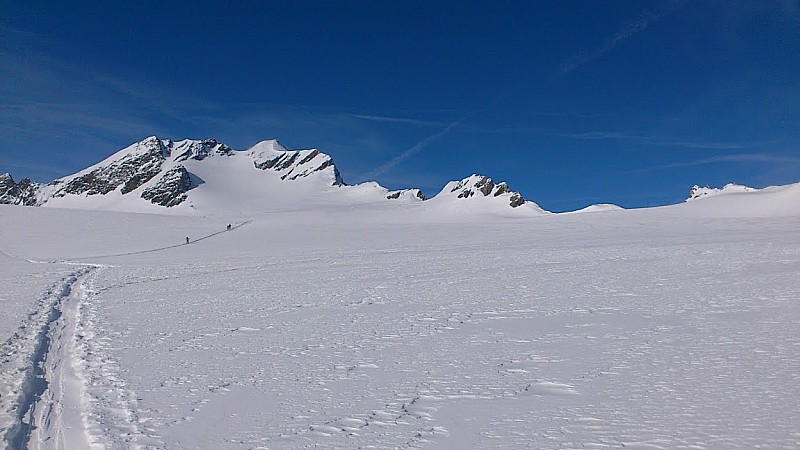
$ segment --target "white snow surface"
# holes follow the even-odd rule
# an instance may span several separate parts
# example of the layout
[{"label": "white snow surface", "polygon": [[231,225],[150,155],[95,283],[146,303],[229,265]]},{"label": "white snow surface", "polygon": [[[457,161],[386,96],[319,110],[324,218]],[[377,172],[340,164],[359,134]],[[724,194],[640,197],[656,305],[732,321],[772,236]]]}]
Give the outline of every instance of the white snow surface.
[{"label": "white snow surface", "polygon": [[713,188],[708,186],[702,187],[698,185],[693,186],[690,192],[690,194],[686,201],[694,201],[699,199],[711,197],[722,194],[724,195],[760,191],[757,189],[734,183],[730,183],[721,188]]},{"label": "white snow surface", "polygon": [[[589,214],[519,214],[510,209],[453,210],[425,202],[401,202],[402,207],[365,205],[371,186],[350,187],[337,203],[312,202],[243,210],[218,204],[243,192],[209,191],[193,200],[218,211],[207,216],[166,215],[0,205],[0,438],[8,448],[179,449],[411,448],[538,448],[740,449],[800,447],[800,303],[800,184],[722,195],[674,206]],[[236,164],[236,158],[218,158],[221,164]]]},{"label": "white snow surface", "polygon": [[583,213],[602,212],[622,210],[623,208],[617,205],[613,204],[604,203],[602,204],[594,204],[578,210],[566,212],[570,214],[575,213]]}]

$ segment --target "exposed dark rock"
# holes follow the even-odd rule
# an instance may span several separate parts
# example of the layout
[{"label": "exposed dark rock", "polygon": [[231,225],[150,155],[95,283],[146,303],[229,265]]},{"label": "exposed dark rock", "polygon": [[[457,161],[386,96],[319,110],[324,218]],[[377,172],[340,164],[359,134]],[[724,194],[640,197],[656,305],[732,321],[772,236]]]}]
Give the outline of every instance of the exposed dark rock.
[{"label": "exposed dark rock", "polygon": [[516,192],[514,192],[511,196],[510,201],[510,205],[513,209],[514,208],[518,207],[525,203],[525,200],[520,193]]},{"label": "exposed dark rock", "polygon": [[121,190],[122,195],[135,190],[158,174],[160,172],[161,166],[160,164],[157,165],[153,165],[149,167],[142,172],[136,174],[127,181],[123,186]]},{"label": "exposed dark rock", "polygon": [[7,204],[27,206],[38,206],[36,194],[40,185],[27,178],[26,177],[16,184],[10,174],[6,173],[0,176],[0,204]]},{"label": "exposed dark rock", "polygon": [[181,164],[167,171],[154,185],[149,187],[142,192],[141,197],[157,205],[168,207],[176,206],[186,200],[187,196],[186,193],[198,183],[192,183],[192,176]]},{"label": "exposed dark rock", "polygon": [[510,190],[508,186],[505,182],[500,182],[502,183],[497,184],[494,194],[495,197],[510,192]]},{"label": "exposed dark rock", "polygon": [[481,176],[470,186],[467,184],[475,178],[471,177],[461,181],[450,191],[453,192],[460,190],[462,191],[458,194],[458,198],[468,198],[474,196],[477,192],[481,192],[484,196],[488,196],[492,191],[495,185],[489,177]]},{"label": "exposed dark rock", "polygon": [[712,189],[707,185],[703,188],[698,185],[694,185],[690,190],[686,201],[695,199],[707,194],[707,192]]},{"label": "exposed dark rock", "polygon": [[[190,159],[200,161],[213,154],[224,156],[229,156],[234,154],[234,150],[219,142],[214,139],[207,139],[200,141],[192,141],[185,145],[186,149],[179,155],[175,159],[176,162],[181,162]],[[170,147],[174,147],[174,142],[168,142]]]},{"label": "exposed dark rock", "polygon": [[334,172],[334,181],[333,186],[345,186],[346,184],[343,179],[337,167],[335,167],[333,160],[329,158],[328,160],[324,162],[321,166],[314,170],[320,171],[330,166],[333,166]]},{"label": "exposed dark rock", "polygon": [[510,199],[510,207],[517,207],[525,203],[524,198],[517,192],[511,191],[507,183],[503,182],[496,184],[489,178],[484,176],[474,175],[460,181],[454,185],[450,192],[458,192],[457,197],[467,199],[479,193],[485,196],[491,196],[498,197],[504,194],[511,194]]},{"label": "exposed dark rock", "polygon": [[481,192],[484,196],[488,196],[494,188],[494,184],[490,178],[483,176],[478,177],[476,181],[470,186],[469,183],[475,179],[475,175],[460,181],[455,187],[451,189],[452,193],[461,190],[457,198],[468,198],[472,196],[477,192]]},{"label": "exposed dark rock", "polygon": [[62,197],[67,194],[86,195],[103,195],[113,191],[122,186],[121,193],[125,194],[138,188],[158,174],[168,152],[160,141],[156,139],[149,139],[137,144],[145,149],[143,153],[130,154],[105,166],[97,168],[86,174],[71,180],[55,193],[54,197]]},{"label": "exposed dark rock", "polygon": [[474,193],[472,190],[466,189],[459,193],[458,198],[468,198],[475,194]]},{"label": "exposed dark rock", "polygon": [[286,170],[284,169],[290,168],[297,159],[300,153],[296,151],[286,151],[270,160],[266,160],[260,163],[254,162],[256,168],[263,170],[270,169],[277,171]]},{"label": "exposed dark rock", "polygon": [[386,198],[391,200],[392,199],[398,199],[405,193],[410,192],[414,196],[420,200],[426,200],[425,196],[422,193],[419,189],[401,189],[403,190],[394,191],[388,194]]},{"label": "exposed dark rock", "polygon": [[479,191],[483,193],[484,196],[488,196],[492,191],[494,187],[494,184],[490,178],[485,177],[474,185]]},{"label": "exposed dark rock", "polygon": [[318,150],[314,149],[311,153],[301,160],[298,165],[302,165],[310,161],[314,158],[320,153]]},{"label": "exposed dark rock", "polygon": [[281,155],[277,157],[272,159],[259,162],[255,161],[254,160],[254,164],[255,168],[262,170],[272,169],[279,159],[283,157],[285,155]]},{"label": "exposed dark rock", "polygon": [[[254,165],[257,169],[264,170],[273,170],[279,172],[284,172],[281,176],[281,180],[294,180],[306,177],[312,174],[323,171],[329,167],[333,167],[334,173],[334,186],[340,186],[345,184],[338,170],[335,166],[333,160],[327,155],[321,153],[317,150],[313,150],[305,156],[300,158],[302,151],[285,151],[272,158],[261,161],[254,161]],[[321,160],[321,162],[317,167],[312,169],[303,167],[303,166]]]}]

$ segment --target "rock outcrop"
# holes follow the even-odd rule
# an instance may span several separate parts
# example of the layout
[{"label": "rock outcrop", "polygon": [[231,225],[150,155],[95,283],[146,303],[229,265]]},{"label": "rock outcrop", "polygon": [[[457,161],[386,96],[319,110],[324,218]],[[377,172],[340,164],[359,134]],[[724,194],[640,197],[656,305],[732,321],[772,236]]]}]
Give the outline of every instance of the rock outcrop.
[{"label": "rock outcrop", "polygon": [[62,197],[68,194],[91,196],[92,195],[105,195],[121,187],[120,192],[126,194],[138,188],[161,172],[162,166],[169,154],[169,150],[158,138],[149,138],[139,143],[135,144],[135,148],[129,153],[116,160],[95,168],[89,172],[66,181],[52,196],[57,197]]},{"label": "rock outcrop", "polygon": [[279,173],[282,180],[295,180],[309,177],[316,174],[330,172],[332,186],[341,186],[345,184],[331,157],[315,149],[303,150],[288,150],[274,140],[262,142],[253,147],[250,152],[253,159],[254,167],[261,170],[271,170]]},{"label": "rock outcrop", "polygon": [[172,207],[181,203],[186,200],[188,191],[193,187],[192,176],[184,166],[178,165],[169,170],[153,185],[145,189],[141,195],[142,198],[149,201],[154,204],[166,207]]},{"label": "rock outcrop", "polygon": [[757,189],[742,185],[739,185],[735,183],[730,183],[721,188],[713,188],[708,186],[702,187],[695,185],[690,189],[688,196],[686,200],[687,202],[724,193],[749,192],[758,190]]},{"label": "rock outcrop", "polygon": [[475,174],[456,182],[452,182],[446,186],[443,192],[448,192],[461,199],[468,199],[474,196],[485,197],[499,197],[503,196],[508,197],[509,204],[513,209],[525,203],[525,200],[520,193],[511,191],[507,184],[503,182],[496,184],[488,177]]},{"label": "rock outcrop", "polygon": [[9,173],[0,175],[0,204],[6,204],[28,206],[38,206],[37,195],[39,184],[33,182],[27,178],[22,179],[19,183],[15,183],[12,177]]},{"label": "rock outcrop", "polygon": [[387,199],[394,200],[404,198],[409,198],[421,201],[427,200],[423,194],[420,189],[413,188],[415,189],[404,189],[395,191],[391,191],[386,197]]},{"label": "rock outcrop", "polygon": [[213,139],[206,139],[204,140],[187,140],[176,142],[166,140],[166,146],[170,148],[172,153],[179,153],[174,158],[174,162],[182,162],[191,159],[200,161],[211,155],[230,156],[234,154],[234,150],[227,146]]}]

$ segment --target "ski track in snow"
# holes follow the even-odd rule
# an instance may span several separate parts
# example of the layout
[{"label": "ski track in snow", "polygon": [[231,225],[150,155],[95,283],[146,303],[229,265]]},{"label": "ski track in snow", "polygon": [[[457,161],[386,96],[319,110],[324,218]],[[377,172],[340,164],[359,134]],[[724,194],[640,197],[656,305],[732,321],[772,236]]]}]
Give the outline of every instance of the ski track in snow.
[{"label": "ski track in snow", "polygon": [[[0,386],[6,388],[0,394],[0,409],[5,415],[0,423],[0,434],[11,448],[61,449],[78,448],[138,448],[142,445],[160,447],[158,440],[139,431],[138,419],[134,410],[135,398],[127,389],[116,365],[104,352],[106,338],[94,336],[93,281],[104,265],[63,260],[57,261],[40,261],[22,258],[0,249],[0,255],[22,263],[80,267],[48,288],[16,331],[1,345]],[[138,255],[180,247],[187,244],[181,244],[152,249],[82,258],[91,259]],[[192,241],[196,243],[242,227],[251,221],[244,221],[224,230],[205,235]]]},{"label": "ski track in snow", "polygon": [[797,448],[800,444],[800,360],[798,356],[800,244],[793,219],[775,225],[756,222],[740,225],[706,221],[697,238],[656,221],[614,226],[577,223],[554,237],[517,239],[512,231],[486,238],[497,230],[438,229],[428,243],[409,245],[402,236],[416,236],[416,230],[393,229],[402,237],[396,242],[365,226],[349,246],[313,239],[313,231],[325,236],[324,226],[301,230],[310,242],[289,242],[277,231],[259,251],[227,254],[183,244],[152,258],[144,251],[118,254],[111,265],[79,265],[45,292],[19,331],[3,344],[2,385],[12,388],[0,398],[0,407],[19,419],[6,436],[13,448],[26,443],[32,448],[250,449],[263,448],[624,448],[658,449]]},{"label": "ski track in snow", "polygon": [[82,268],[71,273],[50,287],[38,300],[35,308],[22,323],[16,332],[2,344],[2,385],[7,389],[0,398],[0,408],[6,414],[2,430],[5,438],[11,448],[24,448],[30,439],[35,406],[39,398],[48,388],[45,373],[44,365],[49,353],[62,316],[62,310],[71,294],[73,284],[91,269]]},{"label": "ski track in snow", "polygon": [[[89,260],[93,260],[117,257],[140,255],[168,250],[178,248],[188,244],[183,242],[183,243],[148,249],[144,250],[140,250],[121,253],[106,254],[102,255],[83,256],[79,258],[68,258],[58,262],[61,262],[69,263],[71,259]],[[249,220],[234,225],[229,229],[214,232],[189,241],[189,244],[194,244],[219,235],[223,233],[230,232],[248,224],[253,221]],[[14,259],[15,257],[4,252],[2,253]],[[32,261],[28,260],[28,262],[36,262]]]},{"label": "ski track in snow", "polygon": [[[3,435],[10,448],[59,449],[82,448],[137,448],[134,441],[138,432],[122,381],[114,376],[114,368],[110,361],[98,357],[102,343],[93,341],[90,310],[92,293],[90,285],[100,266],[94,265],[83,265],[49,288],[40,298],[36,308],[13,336],[2,345],[3,385],[10,388],[0,399],[0,406],[13,420],[4,424]],[[96,391],[100,396],[91,395]]]}]

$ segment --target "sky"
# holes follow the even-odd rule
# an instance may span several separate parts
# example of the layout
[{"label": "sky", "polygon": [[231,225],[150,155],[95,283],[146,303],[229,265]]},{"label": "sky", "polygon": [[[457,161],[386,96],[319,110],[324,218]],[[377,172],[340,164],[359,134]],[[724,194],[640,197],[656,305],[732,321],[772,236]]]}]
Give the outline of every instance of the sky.
[{"label": "sky", "polygon": [[316,148],[331,155],[348,185],[373,180],[390,189],[418,187],[432,197],[448,182],[478,173],[503,182],[550,211],[574,210],[595,203],[611,203],[630,208],[682,202],[693,184],[720,186],[730,182],[759,187],[800,182],[800,0],[472,1],[388,1],[5,2],[0,13],[0,171],[45,182],[74,173],[145,137],[216,139],[240,150],[274,137],[290,149]]}]

